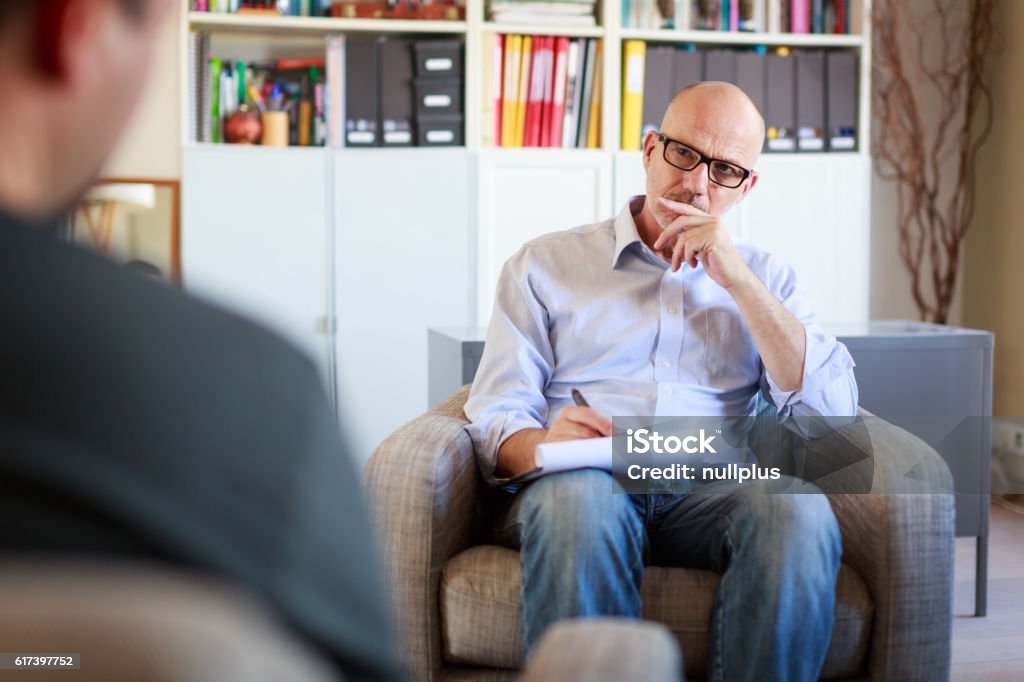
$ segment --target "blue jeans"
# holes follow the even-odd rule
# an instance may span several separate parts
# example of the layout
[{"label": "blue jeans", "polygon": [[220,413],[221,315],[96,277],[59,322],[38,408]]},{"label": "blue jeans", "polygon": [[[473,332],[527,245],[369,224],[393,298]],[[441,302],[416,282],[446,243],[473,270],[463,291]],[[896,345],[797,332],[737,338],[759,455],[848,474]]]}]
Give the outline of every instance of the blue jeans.
[{"label": "blue jeans", "polygon": [[549,624],[567,617],[605,616],[641,617],[640,587],[645,564],[706,569],[722,574],[712,607],[709,635],[708,680],[816,680],[830,641],[841,549],[839,527],[824,494],[767,494],[766,484],[776,487],[788,481],[713,483],[687,495],[628,495],[606,471],[580,470],[549,475],[530,484],[507,500],[496,527],[498,541],[521,550],[522,580],[522,628],[527,651],[532,650]]}]

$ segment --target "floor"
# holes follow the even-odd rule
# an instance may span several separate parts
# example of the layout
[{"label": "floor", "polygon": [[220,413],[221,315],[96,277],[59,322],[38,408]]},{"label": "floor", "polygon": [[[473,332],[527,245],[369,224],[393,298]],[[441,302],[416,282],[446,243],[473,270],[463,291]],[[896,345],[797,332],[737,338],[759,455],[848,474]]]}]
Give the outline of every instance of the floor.
[{"label": "floor", "polygon": [[973,618],[974,605],[975,544],[972,538],[958,538],[956,542],[953,643],[952,652],[952,679],[956,682],[1004,682],[1024,679],[1024,506],[1018,506],[1019,514],[994,502],[991,511],[989,558],[988,613],[984,618]]}]

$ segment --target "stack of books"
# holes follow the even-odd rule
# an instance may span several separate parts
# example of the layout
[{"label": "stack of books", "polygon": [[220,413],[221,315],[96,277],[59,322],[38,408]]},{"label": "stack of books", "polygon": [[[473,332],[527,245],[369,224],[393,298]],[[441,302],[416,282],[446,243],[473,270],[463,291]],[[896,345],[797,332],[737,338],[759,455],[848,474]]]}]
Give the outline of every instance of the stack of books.
[{"label": "stack of books", "polygon": [[849,20],[851,0],[676,0],[670,3],[663,0],[623,0],[622,23],[625,28],[730,31],[780,33],[848,34],[850,30]]},{"label": "stack of books", "polygon": [[597,0],[493,0],[490,4],[490,20],[497,23],[512,24],[533,24],[559,26],[596,26],[595,6]]},{"label": "stack of books", "polygon": [[561,36],[533,36],[484,34],[483,146],[511,147],[600,148],[602,85],[602,41],[598,39],[572,38]]}]

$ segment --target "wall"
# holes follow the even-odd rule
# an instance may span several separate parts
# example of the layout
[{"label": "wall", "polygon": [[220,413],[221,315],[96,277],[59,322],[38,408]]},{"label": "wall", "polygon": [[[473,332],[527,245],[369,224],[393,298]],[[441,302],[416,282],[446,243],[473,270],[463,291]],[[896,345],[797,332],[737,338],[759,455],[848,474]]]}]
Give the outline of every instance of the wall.
[{"label": "wall", "polygon": [[102,174],[107,177],[138,177],[178,179],[181,174],[179,67],[179,43],[181,14],[185,3],[177,2],[169,14],[159,37],[154,63],[142,97],[118,146],[108,161]]},{"label": "wall", "polygon": [[1021,258],[1024,253],[1024,215],[1020,194],[1021,159],[1024,154],[1024,131],[1019,123],[1024,119],[1024,89],[1020,84],[1020,75],[1024,70],[1024,51],[1020,42],[1010,39],[1014,29],[1024,25],[1024,2],[1011,0],[997,3],[996,25],[1002,29],[1001,48],[992,61],[991,67],[995,112],[995,122],[990,143],[981,150],[976,215],[967,240],[965,269],[963,317],[965,325],[992,330],[996,333],[994,368],[994,413],[1003,416],[1024,415],[1024,392],[1020,389],[1024,378],[1024,307],[1020,303],[1020,292],[1024,291],[1024,270],[1021,266]]}]

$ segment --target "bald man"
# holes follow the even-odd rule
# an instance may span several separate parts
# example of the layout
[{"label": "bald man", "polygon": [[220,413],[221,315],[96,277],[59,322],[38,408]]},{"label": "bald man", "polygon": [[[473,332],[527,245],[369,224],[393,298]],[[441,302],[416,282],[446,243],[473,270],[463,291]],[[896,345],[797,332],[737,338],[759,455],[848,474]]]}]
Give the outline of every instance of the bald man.
[{"label": "bald man", "polygon": [[[687,87],[672,99],[659,130],[645,134],[643,150],[647,195],[632,198],[618,217],[527,242],[505,265],[500,278],[483,357],[465,410],[482,472],[500,497],[496,539],[522,551],[522,635],[529,651],[552,622],[570,616],[641,616],[640,588],[645,564],[702,568],[722,574],[711,613],[708,675],[710,680],[816,680],[829,643],[841,550],[838,526],[825,496],[768,494],[763,482],[717,484],[713,494],[627,495],[607,471],[588,469],[552,474],[516,488],[508,480],[535,467],[534,451],[538,443],[612,435],[611,416],[741,416],[753,414],[760,394],[775,406],[780,417],[855,415],[858,395],[849,352],[817,324],[790,268],[770,254],[731,238],[720,218],[757,185],[756,165],[764,138],[764,122],[751,100],[732,84],[709,82]],[[591,406],[575,406],[571,389],[579,387]]]}]

